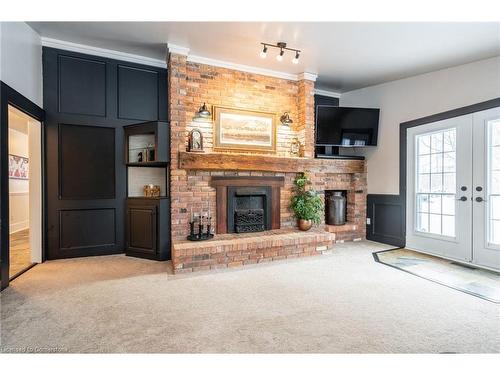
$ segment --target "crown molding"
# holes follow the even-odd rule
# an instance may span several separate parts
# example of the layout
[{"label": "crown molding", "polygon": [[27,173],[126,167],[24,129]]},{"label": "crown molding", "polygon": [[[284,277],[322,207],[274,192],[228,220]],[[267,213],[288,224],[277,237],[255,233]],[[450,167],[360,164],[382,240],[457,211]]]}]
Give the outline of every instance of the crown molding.
[{"label": "crown molding", "polygon": [[50,38],[41,37],[42,46],[60,49],[75,52],[93,55],[135,63],[145,65],[163,68],[167,68],[166,61],[123,52],[86,45]]},{"label": "crown molding", "polygon": [[167,43],[167,49],[169,53],[173,53],[185,56],[188,56],[190,49],[186,47],[181,46],[170,43]]},{"label": "crown molding", "polygon": [[[210,65],[230,69],[278,78],[295,81],[302,80],[307,80],[316,81],[317,74],[306,72],[298,74],[294,74],[246,65],[189,54],[190,50],[189,48],[168,43],[167,48],[168,52],[186,56],[188,61],[195,63]],[[167,68],[167,62],[161,60],[124,52],[75,43],[46,37],[41,37],[42,46],[54,48],[103,57],[125,61],[145,65],[163,68]]]},{"label": "crown molding", "polygon": [[315,89],[315,94],[316,94],[329,97],[340,98],[341,94],[342,93],[330,91],[319,89]]},{"label": "crown molding", "polygon": [[251,73],[268,76],[295,81],[298,80],[298,75],[290,73],[281,72],[273,70],[251,66],[240,64],[199,56],[193,55],[188,55],[187,60],[191,62],[219,67],[241,71]]},{"label": "crown molding", "polygon": [[318,75],[314,73],[304,72],[297,75],[297,77],[298,80],[309,80],[315,82],[318,76]]}]

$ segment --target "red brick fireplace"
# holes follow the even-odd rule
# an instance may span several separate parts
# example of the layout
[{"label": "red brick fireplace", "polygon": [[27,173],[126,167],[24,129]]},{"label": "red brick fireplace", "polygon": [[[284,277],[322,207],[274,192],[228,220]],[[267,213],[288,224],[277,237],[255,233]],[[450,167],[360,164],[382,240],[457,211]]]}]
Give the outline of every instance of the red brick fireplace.
[{"label": "red brick fireplace", "polygon": [[[247,209],[262,210],[262,230],[279,229],[281,224],[280,195],[281,188],[284,184],[284,177],[248,177],[234,176],[230,177],[214,176],[211,180],[211,186],[215,187],[216,191],[216,218],[217,216],[216,228],[217,234],[241,232],[236,227],[238,223],[233,223],[237,208],[233,202],[238,194],[238,188],[241,192],[240,195],[245,196],[250,196],[261,197],[262,207],[250,207]],[[248,230],[248,232],[255,231],[261,230]]]},{"label": "red brick fireplace", "polygon": [[[365,237],[366,197],[366,166],[363,160],[334,160],[314,159],[314,82],[304,77],[294,81],[190,62],[182,55],[170,54],[168,65],[169,71],[169,108],[171,131],[171,158],[172,256],[175,272],[188,272],[206,269],[220,268],[323,253],[330,250],[336,241],[361,239]],[[201,123],[192,121],[196,111],[203,102],[207,104],[278,113],[289,112],[293,121],[292,126],[282,126],[278,124],[276,153],[215,151],[213,147],[213,123]],[[296,222],[289,208],[294,180],[298,172],[306,172],[310,177],[313,187],[324,197],[325,190],[345,190],[347,198],[347,225],[336,228],[326,228],[324,224],[307,233],[296,230]],[[229,186],[254,186],[256,182],[258,186],[271,186],[272,195],[272,213],[270,230],[248,233],[228,233],[227,222],[227,194]],[[185,239],[189,232],[189,219],[191,210],[198,212],[208,211],[209,207],[217,207],[214,217],[216,236],[211,241],[191,242]],[[205,153],[187,152],[188,132],[196,127],[203,132]],[[290,142],[296,136],[304,146],[304,157],[290,157]],[[259,214],[262,208],[253,206],[251,214]]]}]

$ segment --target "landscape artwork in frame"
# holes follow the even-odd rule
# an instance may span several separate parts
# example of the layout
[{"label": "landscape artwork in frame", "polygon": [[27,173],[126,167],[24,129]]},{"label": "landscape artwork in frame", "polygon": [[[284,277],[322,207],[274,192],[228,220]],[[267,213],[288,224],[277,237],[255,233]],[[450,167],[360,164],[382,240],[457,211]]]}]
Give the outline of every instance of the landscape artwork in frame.
[{"label": "landscape artwork in frame", "polygon": [[276,123],[275,119],[276,115],[273,113],[254,111],[240,109],[214,106],[214,149],[220,149],[247,151],[276,152]]},{"label": "landscape artwork in frame", "polygon": [[16,155],[9,154],[9,159],[8,157],[9,165],[9,178],[14,179],[29,180],[29,159],[25,157]]}]

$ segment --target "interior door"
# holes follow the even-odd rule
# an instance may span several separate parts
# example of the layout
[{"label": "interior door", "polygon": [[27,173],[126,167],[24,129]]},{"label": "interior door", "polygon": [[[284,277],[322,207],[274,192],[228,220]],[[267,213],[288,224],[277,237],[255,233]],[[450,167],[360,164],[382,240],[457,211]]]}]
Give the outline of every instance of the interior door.
[{"label": "interior door", "polygon": [[472,182],[472,115],[465,115],[412,128],[407,131],[407,215],[406,246],[411,249],[468,262],[472,259],[471,245],[472,241],[472,202],[471,198]]},{"label": "interior door", "polygon": [[9,106],[13,106],[32,117],[43,124],[45,114],[43,110],[34,103],[4,83],[0,81],[0,289],[3,289],[9,285],[10,252],[9,225],[10,227],[9,210],[9,149],[8,145],[9,115]]},{"label": "interior door", "polygon": [[116,95],[115,66],[101,60],[51,49],[44,49],[44,107],[46,111],[46,170],[47,192],[47,258],[51,259],[119,253],[123,251],[125,179],[125,169],[123,159],[123,124],[116,120],[117,105]]},{"label": "interior door", "polygon": [[500,107],[473,114],[474,137],[473,156],[473,244],[473,263],[490,268],[500,269]]}]

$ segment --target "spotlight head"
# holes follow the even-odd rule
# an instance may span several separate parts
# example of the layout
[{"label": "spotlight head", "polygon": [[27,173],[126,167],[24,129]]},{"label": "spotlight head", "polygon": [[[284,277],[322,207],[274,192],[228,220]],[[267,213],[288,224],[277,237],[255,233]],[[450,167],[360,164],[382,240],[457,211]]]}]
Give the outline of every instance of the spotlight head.
[{"label": "spotlight head", "polygon": [[276,56],[276,58],[278,61],[282,61],[283,59],[284,51],[285,50],[281,49],[279,55]]},{"label": "spotlight head", "polygon": [[298,51],[297,50],[295,56],[292,60],[293,65],[294,64],[298,64],[300,55]]},{"label": "spotlight head", "polygon": [[266,58],[267,54],[267,47],[268,46],[264,45],[263,49],[260,53],[260,57],[262,58]]}]

